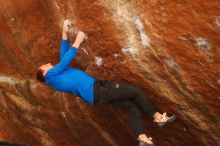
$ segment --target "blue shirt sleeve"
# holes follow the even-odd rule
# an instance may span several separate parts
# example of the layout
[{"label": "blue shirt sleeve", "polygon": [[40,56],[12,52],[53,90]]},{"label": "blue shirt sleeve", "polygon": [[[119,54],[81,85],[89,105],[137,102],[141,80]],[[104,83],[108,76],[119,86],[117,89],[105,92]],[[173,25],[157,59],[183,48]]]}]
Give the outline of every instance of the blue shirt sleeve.
[{"label": "blue shirt sleeve", "polygon": [[63,40],[62,38],[61,42],[60,51],[60,61],[68,50],[69,48],[69,40]]},{"label": "blue shirt sleeve", "polygon": [[63,70],[67,68],[76,55],[77,53],[77,49],[74,47],[70,47],[70,48],[65,54],[60,61],[60,62],[47,72],[45,77],[47,78],[61,73]]}]

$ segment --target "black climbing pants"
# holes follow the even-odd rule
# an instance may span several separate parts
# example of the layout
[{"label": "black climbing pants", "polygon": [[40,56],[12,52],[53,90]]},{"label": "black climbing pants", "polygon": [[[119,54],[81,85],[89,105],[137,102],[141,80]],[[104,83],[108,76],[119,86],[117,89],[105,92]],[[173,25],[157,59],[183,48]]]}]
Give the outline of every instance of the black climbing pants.
[{"label": "black climbing pants", "polygon": [[117,106],[123,108],[127,110],[129,114],[129,119],[135,135],[137,135],[145,133],[144,131],[143,124],[142,122],[140,108],[146,114],[152,116],[156,113],[156,109],[155,108],[152,104],[149,99],[144,93],[141,89],[133,85],[125,83],[118,83],[109,81],[97,80],[94,86],[94,104],[97,105],[109,103],[115,106]]}]

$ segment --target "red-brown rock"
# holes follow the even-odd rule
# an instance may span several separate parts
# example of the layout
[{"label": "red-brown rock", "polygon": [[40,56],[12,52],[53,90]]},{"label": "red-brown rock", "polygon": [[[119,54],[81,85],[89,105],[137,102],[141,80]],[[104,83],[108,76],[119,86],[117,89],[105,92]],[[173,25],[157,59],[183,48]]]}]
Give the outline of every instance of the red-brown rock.
[{"label": "red-brown rock", "polygon": [[220,2],[216,0],[204,1],[195,0],[191,1],[174,0],[104,0],[65,0],[46,0],[42,1],[36,0],[1,0],[0,5],[0,62],[0,141],[5,141],[28,144],[32,146],[109,146],[136,146],[137,142],[128,124],[126,111],[112,107],[109,105],[96,107],[83,102],[79,98],[69,94],[60,93],[35,80],[35,72],[39,65],[49,62],[56,64],[59,60],[59,49],[63,19],[70,19],[74,24],[70,34],[70,40],[74,41],[77,30],[83,30],[88,36],[88,40],[84,42],[76,58],[73,62],[73,66],[84,70],[91,75],[98,78],[132,83],[144,89],[149,95],[154,103],[160,111],[166,111],[174,113],[178,116],[178,120],[174,123],[162,128],[158,128],[149,117],[143,115],[147,134],[152,136],[157,146],[215,146],[220,145],[220,39]]}]

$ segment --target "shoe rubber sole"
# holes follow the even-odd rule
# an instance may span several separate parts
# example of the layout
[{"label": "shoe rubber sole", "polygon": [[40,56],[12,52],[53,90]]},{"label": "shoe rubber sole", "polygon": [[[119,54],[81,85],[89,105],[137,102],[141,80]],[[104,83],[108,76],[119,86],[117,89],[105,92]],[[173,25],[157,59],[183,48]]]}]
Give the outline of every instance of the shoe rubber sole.
[{"label": "shoe rubber sole", "polygon": [[157,124],[161,127],[167,124],[168,123],[175,121],[177,117],[174,115],[172,115],[167,121],[163,122],[158,122]]},{"label": "shoe rubber sole", "polygon": [[139,146],[156,146],[153,144],[149,144],[145,142],[141,141],[139,144]]}]

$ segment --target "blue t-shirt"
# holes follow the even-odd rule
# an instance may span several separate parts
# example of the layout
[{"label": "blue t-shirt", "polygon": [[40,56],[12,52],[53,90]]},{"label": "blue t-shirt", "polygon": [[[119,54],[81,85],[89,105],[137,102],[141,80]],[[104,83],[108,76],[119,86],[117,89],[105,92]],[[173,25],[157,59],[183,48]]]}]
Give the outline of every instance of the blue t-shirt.
[{"label": "blue t-shirt", "polygon": [[93,86],[96,80],[96,79],[87,74],[79,69],[68,67],[71,62],[77,53],[77,49],[73,47],[69,47],[69,43],[68,40],[62,40],[61,44],[60,57],[61,57],[60,62],[47,72],[45,76],[46,82],[48,85],[59,91],[64,92],[74,93],[76,95],[80,97],[85,101],[89,102],[90,104],[94,104]]}]

